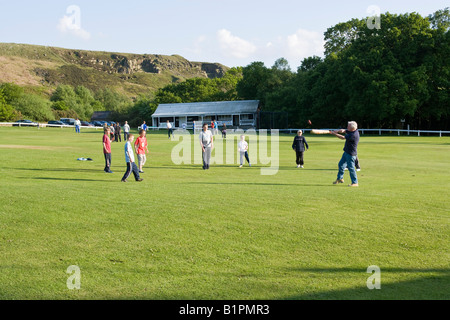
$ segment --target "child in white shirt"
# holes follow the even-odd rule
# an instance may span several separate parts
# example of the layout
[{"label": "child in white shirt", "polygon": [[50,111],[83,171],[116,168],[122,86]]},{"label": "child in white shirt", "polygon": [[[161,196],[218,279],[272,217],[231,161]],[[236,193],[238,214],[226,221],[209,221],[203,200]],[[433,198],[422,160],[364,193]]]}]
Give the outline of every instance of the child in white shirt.
[{"label": "child in white shirt", "polygon": [[251,166],[251,165],[248,154],[248,144],[245,140],[245,136],[243,135],[241,135],[241,140],[238,144],[238,149],[240,153],[240,168],[243,167],[244,161],[244,156],[245,158],[249,164],[250,168]]},{"label": "child in white shirt", "polygon": [[132,147],[132,143],[134,139],[134,135],[130,134],[128,138],[128,140],[125,145],[125,157],[127,164],[127,170],[123,177],[121,181],[126,183],[128,178],[131,174],[131,172],[133,172],[136,182],[140,182],[144,180],[139,176],[139,171],[135,162],[134,152]]}]

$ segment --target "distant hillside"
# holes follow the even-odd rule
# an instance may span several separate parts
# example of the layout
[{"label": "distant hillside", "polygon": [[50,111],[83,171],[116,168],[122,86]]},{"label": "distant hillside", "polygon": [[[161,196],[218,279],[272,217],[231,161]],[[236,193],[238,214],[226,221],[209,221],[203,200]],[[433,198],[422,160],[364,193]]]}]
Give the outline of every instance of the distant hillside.
[{"label": "distant hillside", "polygon": [[222,77],[229,68],[218,63],[191,62],[180,56],[176,55],[171,56],[147,54],[136,54],[101,52],[67,49],[52,47],[18,44],[0,43],[0,82],[12,82],[38,92],[51,93],[58,84],[66,84],[74,86],[82,85],[94,91],[107,87],[112,88],[129,96],[133,96],[154,91],[169,84],[183,81],[187,79],[196,77],[213,78]]}]

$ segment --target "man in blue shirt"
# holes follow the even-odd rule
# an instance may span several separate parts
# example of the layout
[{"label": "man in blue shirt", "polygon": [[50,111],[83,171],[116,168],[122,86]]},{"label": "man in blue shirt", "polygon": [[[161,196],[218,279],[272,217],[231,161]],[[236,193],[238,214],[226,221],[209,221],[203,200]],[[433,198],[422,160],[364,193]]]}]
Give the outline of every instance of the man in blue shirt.
[{"label": "man in blue shirt", "polygon": [[[357,149],[360,138],[357,123],[353,121],[348,123],[347,131],[343,129],[329,132],[334,135],[340,139],[345,140],[344,153],[339,163],[339,171],[337,176],[337,180],[332,184],[339,184],[344,183],[344,171],[347,167],[350,174],[351,182],[350,187],[357,187],[359,186],[356,172],[355,163],[357,156]],[[340,134],[345,133],[345,136]]]}]

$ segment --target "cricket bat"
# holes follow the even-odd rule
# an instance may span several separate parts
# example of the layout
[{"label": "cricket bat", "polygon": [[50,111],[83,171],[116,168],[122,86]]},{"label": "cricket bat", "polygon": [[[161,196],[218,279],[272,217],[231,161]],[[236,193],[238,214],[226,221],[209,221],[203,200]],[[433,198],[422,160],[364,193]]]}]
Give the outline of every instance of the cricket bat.
[{"label": "cricket bat", "polygon": [[314,129],[310,131],[312,132],[310,133],[318,135],[323,134],[329,134],[331,133],[330,130],[322,130]]}]

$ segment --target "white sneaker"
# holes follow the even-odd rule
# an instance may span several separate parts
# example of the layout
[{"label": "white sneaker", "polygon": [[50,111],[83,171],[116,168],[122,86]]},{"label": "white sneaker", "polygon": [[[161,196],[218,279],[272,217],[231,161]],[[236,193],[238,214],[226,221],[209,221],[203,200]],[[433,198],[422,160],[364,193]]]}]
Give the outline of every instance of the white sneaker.
[{"label": "white sneaker", "polygon": [[297,165],[297,168],[300,168],[300,165]]},{"label": "white sneaker", "polygon": [[304,166],[300,166],[300,168],[304,168]]},{"label": "white sneaker", "polygon": [[243,166],[244,165],[240,165],[239,168],[242,168]]},{"label": "white sneaker", "polygon": [[356,169],[357,172],[361,171],[361,169]]}]

